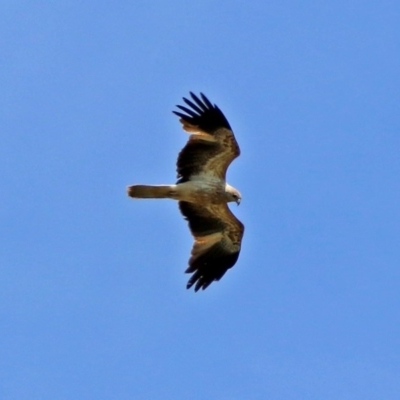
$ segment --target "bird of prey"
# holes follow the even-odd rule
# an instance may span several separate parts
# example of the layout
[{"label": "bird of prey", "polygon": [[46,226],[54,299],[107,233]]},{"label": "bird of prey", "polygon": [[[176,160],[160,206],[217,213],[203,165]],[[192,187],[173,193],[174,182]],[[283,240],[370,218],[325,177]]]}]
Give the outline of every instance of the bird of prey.
[{"label": "bird of prey", "polygon": [[127,188],[128,195],[133,198],[167,198],[177,200],[182,214],[187,221],[194,240],[188,267],[185,272],[192,274],[187,284],[187,289],[195,285],[194,290],[205,289],[214,281],[219,281],[229,268],[233,267],[239,256],[244,229],[244,225],[238,220],[230,210],[227,203],[232,202],[241,203],[241,193],[226,182],[226,172],[228,167],[235,158],[239,156],[240,150],[232,130],[226,118],[218,106],[212,104],[204,94],[197,96],[190,91],[191,99],[183,98],[186,106],[177,105],[179,111],[173,111],[180,119],[183,129],[190,134],[188,141],[179,154],[177,161],[177,183],[170,185],[132,185]]}]

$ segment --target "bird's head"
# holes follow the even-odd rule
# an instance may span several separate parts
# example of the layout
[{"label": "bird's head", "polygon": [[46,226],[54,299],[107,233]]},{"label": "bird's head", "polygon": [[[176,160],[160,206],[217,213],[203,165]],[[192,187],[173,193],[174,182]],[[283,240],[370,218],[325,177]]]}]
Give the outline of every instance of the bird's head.
[{"label": "bird's head", "polygon": [[227,197],[227,201],[230,202],[236,202],[237,205],[239,205],[241,201],[241,195],[239,191],[233,187],[227,184],[226,183],[225,190]]}]

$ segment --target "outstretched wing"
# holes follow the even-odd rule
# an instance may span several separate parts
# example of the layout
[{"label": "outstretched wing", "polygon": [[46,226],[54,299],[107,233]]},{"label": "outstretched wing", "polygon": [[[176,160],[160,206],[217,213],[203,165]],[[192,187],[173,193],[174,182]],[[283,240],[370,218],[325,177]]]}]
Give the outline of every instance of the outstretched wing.
[{"label": "outstretched wing", "polygon": [[204,94],[200,94],[201,99],[190,91],[192,99],[182,98],[189,108],[181,105],[176,106],[183,112],[173,111],[173,113],[179,116],[184,130],[191,134],[187,143],[179,154],[177,162],[177,173],[179,182],[184,182],[189,180],[196,175],[205,175],[212,176],[225,180],[226,171],[231,162],[240,155],[240,150],[230,126],[224,115],[218,107],[210,102]]},{"label": "outstretched wing", "polygon": [[200,288],[205,289],[214,281],[219,281],[229,268],[233,267],[239,256],[244,229],[244,225],[236,218],[225,203],[221,204],[210,204],[205,206],[201,206],[197,204],[181,201],[179,204],[180,211],[188,222],[190,229],[195,241],[191,253],[191,257],[189,260],[189,266],[185,272],[193,274],[190,278],[187,284],[187,290],[194,285],[196,293]]}]

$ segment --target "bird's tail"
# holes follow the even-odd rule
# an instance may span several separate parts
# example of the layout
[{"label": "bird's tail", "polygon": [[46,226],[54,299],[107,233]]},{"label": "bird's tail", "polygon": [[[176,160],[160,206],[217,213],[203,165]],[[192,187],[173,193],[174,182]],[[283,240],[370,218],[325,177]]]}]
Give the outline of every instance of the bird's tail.
[{"label": "bird's tail", "polygon": [[174,198],[174,193],[173,186],[167,185],[132,185],[127,188],[127,193],[129,197],[136,198]]}]

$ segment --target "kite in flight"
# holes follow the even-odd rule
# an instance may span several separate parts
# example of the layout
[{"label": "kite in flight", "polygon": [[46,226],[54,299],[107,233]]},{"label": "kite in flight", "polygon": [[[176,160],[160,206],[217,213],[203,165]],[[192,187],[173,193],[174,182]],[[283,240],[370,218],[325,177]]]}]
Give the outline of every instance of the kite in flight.
[{"label": "kite in flight", "polygon": [[183,129],[190,134],[188,141],[179,154],[177,161],[177,173],[178,181],[172,185],[137,185],[129,186],[127,190],[128,195],[133,198],[167,198],[178,200],[181,213],[188,222],[189,227],[194,239],[194,243],[189,261],[189,266],[185,272],[192,274],[187,284],[187,289],[195,285],[194,290],[205,289],[214,281],[219,281],[229,268],[233,267],[239,256],[244,229],[244,225],[238,220],[230,210],[227,203],[232,201],[240,205],[241,197],[239,191],[226,183],[226,171],[233,160],[240,155],[240,150],[230,126],[224,115],[218,107],[210,102],[202,92],[199,97],[190,92],[191,100],[183,98],[187,106],[177,105],[180,111],[173,111],[180,119]]}]

